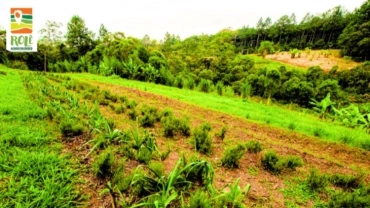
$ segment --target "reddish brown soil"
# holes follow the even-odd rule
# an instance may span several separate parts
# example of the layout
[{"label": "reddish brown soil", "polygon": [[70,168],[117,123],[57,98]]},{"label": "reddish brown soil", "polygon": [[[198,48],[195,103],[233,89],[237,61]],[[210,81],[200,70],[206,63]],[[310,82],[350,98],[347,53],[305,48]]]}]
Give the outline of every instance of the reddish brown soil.
[{"label": "reddish brown soil", "polygon": [[[224,142],[213,136],[213,151],[210,156],[200,155],[202,157],[213,163],[216,172],[214,184],[216,188],[220,189],[240,178],[240,185],[252,184],[252,188],[246,201],[248,206],[252,206],[258,204],[263,204],[263,206],[280,207],[284,207],[284,198],[282,193],[278,190],[284,187],[284,177],[305,176],[310,168],[315,167],[323,172],[334,173],[355,174],[354,167],[364,171],[369,172],[370,168],[370,153],[356,148],[352,148],[342,144],[337,144],[320,141],[320,139],[305,136],[294,132],[290,132],[265,125],[255,124],[245,119],[203,108],[190,104],[182,102],[162,96],[135,89],[119,86],[104,84],[97,82],[89,83],[97,85],[102,89],[106,89],[118,95],[125,95],[129,98],[135,100],[139,103],[156,106],[161,110],[167,107],[171,108],[176,116],[187,116],[191,118],[191,127],[199,126],[203,121],[208,121],[213,128],[210,134],[215,135],[225,124],[228,128]],[[272,175],[268,172],[263,170],[259,162],[260,154],[254,154],[246,153],[241,160],[239,169],[226,169],[220,166],[220,161],[225,147],[249,140],[257,140],[261,142],[265,149],[272,149],[276,150],[278,154],[285,155],[289,154],[301,156],[305,162],[304,166],[291,173],[285,173],[279,176]],[[167,139],[163,137],[160,128],[160,124],[156,124],[156,127],[149,129],[156,137],[160,149],[165,150],[168,144],[171,148],[172,152],[169,157],[164,162],[166,173],[170,172],[181,155],[184,154],[188,157],[192,155],[199,155],[195,153],[189,139],[182,137],[175,139]],[[104,116],[115,120],[118,124],[117,128],[122,129],[129,128],[127,114],[116,114],[107,107],[100,106],[100,109]],[[258,174],[249,173],[248,169],[252,167],[258,167]],[[367,177],[366,181],[370,181],[370,177]]]},{"label": "reddish brown soil", "polygon": [[88,134],[83,134],[83,135],[71,138],[65,139],[67,138],[62,138],[64,142],[63,153],[67,154],[72,153],[73,155],[72,159],[75,164],[80,164],[81,170],[85,169],[86,171],[80,172],[80,179],[85,182],[79,184],[78,187],[82,194],[89,196],[89,199],[85,205],[88,207],[96,208],[103,207],[112,207],[112,201],[109,195],[107,194],[101,196],[98,191],[100,191],[106,188],[107,181],[101,180],[94,176],[92,172],[91,168],[85,168],[90,167],[93,161],[91,155],[90,157],[86,157],[90,151],[89,147],[84,144],[92,139],[92,136]]}]

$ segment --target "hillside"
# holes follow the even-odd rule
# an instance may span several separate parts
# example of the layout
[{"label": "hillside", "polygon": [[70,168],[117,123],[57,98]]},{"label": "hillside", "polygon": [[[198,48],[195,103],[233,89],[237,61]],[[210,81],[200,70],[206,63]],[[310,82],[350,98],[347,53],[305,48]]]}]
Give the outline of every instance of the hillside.
[{"label": "hillside", "polygon": [[[76,194],[64,198],[71,204],[81,203],[91,207],[115,205],[121,207],[143,203],[141,193],[158,202],[157,194],[162,194],[165,189],[157,188],[152,183],[167,183],[171,180],[186,180],[189,186],[180,186],[187,190],[181,197],[174,195],[167,207],[179,207],[181,199],[187,204],[198,203],[210,203],[218,206],[226,203],[243,204],[247,206],[260,207],[271,206],[275,207],[298,206],[308,207],[323,204],[341,204],[349,202],[336,198],[344,194],[349,198],[356,193],[344,191],[350,188],[354,188],[365,194],[363,199],[369,199],[365,192],[369,182],[369,152],[365,150],[370,140],[369,135],[361,131],[344,127],[337,123],[319,119],[314,115],[300,111],[287,109],[273,105],[268,106],[239,98],[222,96],[212,93],[206,93],[111,77],[104,77],[88,74],[44,74],[12,70],[3,68],[1,78],[17,85],[18,89],[27,89],[28,95],[19,102],[32,102],[39,106],[39,112],[30,114],[33,118],[44,119],[45,122],[36,125],[51,128],[50,143],[58,147],[55,153],[65,160],[62,169],[75,170],[75,177],[69,178],[73,183],[65,188]],[[27,138],[9,143],[6,135],[0,135],[0,140],[10,150],[3,153],[3,159],[8,157],[14,145],[21,147],[28,147]],[[7,100],[1,109],[3,120],[15,114]],[[237,190],[238,186],[247,188],[244,196],[240,191],[237,199],[228,194],[226,190]],[[3,200],[9,206],[21,202],[21,198],[10,199],[3,195]],[[318,188],[315,181],[324,176],[312,171],[316,169],[327,178]],[[186,171],[199,170],[199,177],[187,177]],[[22,163],[13,163],[13,172],[23,169]],[[175,185],[170,185],[170,193],[183,192]],[[9,181],[11,176],[2,170],[3,180]],[[5,99],[14,100],[17,94],[9,93]],[[30,145],[42,145],[43,136]],[[21,190],[8,187],[7,193],[19,192]],[[353,184],[338,182],[344,180],[357,182]],[[176,170],[185,171],[181,174],[176,176]],[[21,151],[18,157],[25,159]],[[40,199],[40,203],[47,203],[44,199]],[[59,193],[61,200],[65,193]],[[40,156],[36,161],[41,160],[45,156]],[[33,125],[28,119],[23,121]],[[323,197],[322,193],[326,193],[329,197]],[[202,199],[196,199],[200,193]],[[47,167],[44,174],[49,174]],[[101,197],[96,197],[105,190]],[[57,173],[52,177],[60,177]],[[35,203],[34,199],[28,203]]]},{"label": "hillside", "polygon": [[[62,32],[64,23],[48,20],[41,30],[36,53],[15,53],[6,51],[7,31],[0,29],[0,207],[101,207],[124,208],[128,207],[173,208],[316,207],[370,207],[370,41],[370,0],[366,0],[358,9],[349,12],[340,5],[315,16],[308,13],[298,22],[295,13],[282,16],[274,21],[269,17],[261,17],[256,27],[226,28],[214,34],[194,35],[184,39],[167,32],[162,41],[155,40],[146,35],[142,38],[126,36],[124,32],[109,32],[102,23],[98,34],[94,34],[79,15],[74,15],[66,25],[66,33]],[[148,8],[147,12],[160,12],[165,16],[173,10],[159,11]],[[140,11],[148,4],[142,4]]]}]

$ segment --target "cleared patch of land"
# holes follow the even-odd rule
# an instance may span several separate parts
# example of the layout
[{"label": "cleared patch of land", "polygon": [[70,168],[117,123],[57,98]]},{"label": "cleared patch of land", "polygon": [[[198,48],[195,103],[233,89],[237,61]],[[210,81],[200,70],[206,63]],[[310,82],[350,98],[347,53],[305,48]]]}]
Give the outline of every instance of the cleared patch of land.
[{"label": "cleared patch of land", "polygon": [[281,62],[300,67],[307,68],[314,66],[319,66],[326,71],[330,71],[334,66],[338,66],[338,70],[347,70],[355,67],[360,64],[353,61],[344,59],[339,56],[337,50],[332,50],[330,55],[326,56],[324,55],[323,51],[312,51],[309,53],[303,51],[299,58],[297,53],[294,59],[289,52],[280,52],[275,54],[267,55],[266,58],[267,59],[273,60]]}]

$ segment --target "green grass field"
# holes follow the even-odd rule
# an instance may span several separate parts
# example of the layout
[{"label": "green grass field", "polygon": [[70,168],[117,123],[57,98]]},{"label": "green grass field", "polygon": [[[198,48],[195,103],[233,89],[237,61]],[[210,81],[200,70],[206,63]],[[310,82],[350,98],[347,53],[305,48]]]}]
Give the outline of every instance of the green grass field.
[{"label": "green grass field", "polygon": [[69,159],[61,155],[61,143],[56,139],[58,134],[55,127],[45,120],[46,115],[46,111],[31,101],[19,75],[19,71],[12,70],[1,68],[8,75],[0,75],[0,180],[0,207],[73,207],[78,205],[76,200],[79,194],[75,191],[75,182],[77,178],[76,171]]},{"label": "green grass field", "polygon": [[194,104],[206,108],[242,117],[260,124],[267,124],[276,127],[305,134],[311,136],[315,136],[321,139],[334,142],[344,142],[357,147],[369,146],[370,142],[370,135],[363,131],[358,129],[351,129],[329,121],[320,120],[317,116],[308,113],[289,110],[276,106],[267,106],[261,103],[249,102],[244,101],[240,98],[232,97],[221,97],[215,94],[211,94],[190,90],[171,87],[136,81],[105,77],[89,74],[69,74],[71,77],[87,81],[97,81],[105,83],[114,84],[144,90],[171,98],[177,99],[181,101]]}]

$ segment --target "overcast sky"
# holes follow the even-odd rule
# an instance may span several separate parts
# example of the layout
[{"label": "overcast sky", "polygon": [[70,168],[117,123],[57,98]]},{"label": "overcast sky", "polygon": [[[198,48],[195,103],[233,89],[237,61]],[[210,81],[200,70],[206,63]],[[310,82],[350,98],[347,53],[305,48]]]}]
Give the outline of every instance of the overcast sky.
[{"label": "overcast sky", "polygon": [[104,24],[109,31],[114,32],[120,31],[125,33],[126,36],[132,36],[140,38],[147,34],[153,39],[162,40],[166,32],[178,35],[183,39],[192,35],[204,34],[212,34],[229,27],[233,29],[240,28],[245,25],[255,26],[260,17],[270,17],[273,22],[283,15],[295,13],[299,22],[307,12],[314,14],[321,13],[336,6],[341,5],[351,11],[361,6],[364,0],[253,0],[138,0],[51,0],[0,0],[0,27],[4,28],[8,27],[9,21],[9,5],[29,6],[34,8],[34,26],[39,28],[45,25],[46,20],[51,20],[63,23],[65,29],[68,22],[73,15],[78,15],[84,19],[88,28],[96,33],[99,31],[100,24]]}]

